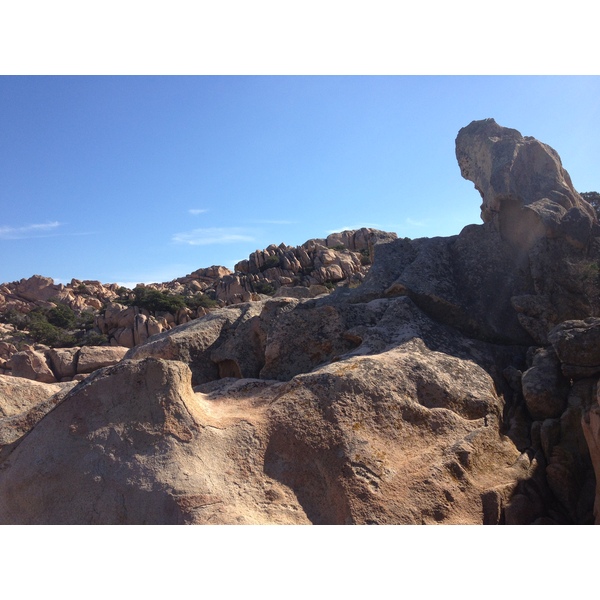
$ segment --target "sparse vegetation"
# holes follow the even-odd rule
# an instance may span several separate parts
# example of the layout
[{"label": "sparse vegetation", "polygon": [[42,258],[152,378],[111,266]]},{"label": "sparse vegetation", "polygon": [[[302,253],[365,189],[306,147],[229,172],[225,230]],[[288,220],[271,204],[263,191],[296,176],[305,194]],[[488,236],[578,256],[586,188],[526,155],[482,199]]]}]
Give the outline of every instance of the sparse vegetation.
[{"label": "sparse vegetation", "polygon": [[256,283],[255,282],[254,287],[257,293],[268,295],[273,295],[276,291],[274,286],[270,283],[266,281],[260,281]]},{"label": "sparse vegetation", "polygon": [[23,342],[31,341],[53,347],[67,347],[87,345],[101,345],[108,342],[108,338],[94,330],[95,312],[85,311],[78,315],[67,305],[55,300],[51,308],[37,308],[25,314],[12,309],[3,314],[0,320],[14,326],[17,331],[15,336]]},{"label": "sparse vegetation", "polygon": [[350,281],[349,279],[345,287],[352,289],[358,288],[361,284],[362,282],[358,280],[355,279],[351,279]]},{"label": "sparse vegetation", "polygon": [[175,295],[170,293],[143,286],[138,286],[133,291],[133,297],[124,298],[120,301],[127,306],[135,306],[152,312],[161,311],[175,313],[180,309],[185,307],[186,303],[183,296],[179,295]]},{"label": "sparse vegetation", "polygon": [[280,257],[276,255],[272,255],[274,256],[269,256],[265,261],[264,266],[263,264],[259,269],[261,273],[270,268],[274,268],[279,266],[280,264]]},{"label": "sparse vegetation", "polygon": [[580,193],[580,194],[594,209],[598,218],[600,219],[600,193],[593,191],[588,192],[584,192]]},{"label": "sparse vegetation", "polygon": [[202,293],[198,293],[191,296],[184,297],[184,301],[187,307],[192,309],[203,308],[209,309],[211,308],[215,308],[219,306],[219,302],[206,294]]},{"label": "sparse vegetation", "polygon": [[79,294],[90,294],[90,292],[86,285],[83,283],[79,283],[73,290],[74,293]]},{"label": "sparse vegetation", "polygon": [[75,326],[77,319],[75,312],[70,307],[65,304],[55,301],[55,306],[47,311],[45,314],[46,320],[53,326],[63,329],[71,328]]},{"label": "sparse vegetation", "polygon": [[591,280],[589,281],[597,280],[600,275],[600,265],[596,262],[587,262],[581,264],[579,268],[582,281],[583,280]]},{"label": "sparse vegetation", "polygon": [[337,245],[332,247],[333,250],[338,251],[342,251],[346,250],[346,246],[343,244],[339,244]]}]

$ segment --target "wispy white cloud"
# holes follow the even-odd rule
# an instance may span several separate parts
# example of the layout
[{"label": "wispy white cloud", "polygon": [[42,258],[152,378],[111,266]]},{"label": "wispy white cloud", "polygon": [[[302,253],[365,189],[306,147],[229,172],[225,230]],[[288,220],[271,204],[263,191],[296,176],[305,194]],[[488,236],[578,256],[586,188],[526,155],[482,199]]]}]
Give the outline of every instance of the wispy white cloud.
[{"label": "wispy white cloud", "polygon": [[209,212],[209,210],[207,209],[189,209],[188,212],[192,215],[198,215],[203,214]]},{"label": "wispy white cloud", "polygon": [[48,235],[48,232],[54,231],[63,224],[57,221],[52,221],[44,223],[34,224],[18,227],[4,226],[0,226],[0,239],[10,240],[21,239],[25,239],[37,237],[44,237]]},{"label": "wispy white cloud", "polygon": [[409,217],[408,216],[405,220],[405,224],[415,227],[424,227],[428,226],[426,221],[421,221],[413,219]]},{"label": "wispy white cloud", "polygon": [[349,230],[357,230],[363,228],[372,228],[376,229],[380,228],[380,225],[372,223],[361,223],[359,224],[351,225],[333,229],[327,231],[327,234],[337,233]]},{"label": "wispy white cloud", "polygon": [[227,228],[199,228],[188,232],[178,233],[173,236],[172,241],[176,243],[186,244],[194,246],[220,244],[224,244],[255,241],[255,234],[250,230],[237,227],[229,227]]}]

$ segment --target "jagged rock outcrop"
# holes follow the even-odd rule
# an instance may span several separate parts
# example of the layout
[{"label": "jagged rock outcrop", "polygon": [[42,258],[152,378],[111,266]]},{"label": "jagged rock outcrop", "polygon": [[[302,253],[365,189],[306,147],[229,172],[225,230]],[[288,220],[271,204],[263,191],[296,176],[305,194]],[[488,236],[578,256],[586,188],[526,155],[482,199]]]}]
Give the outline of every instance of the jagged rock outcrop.
[{"label": "jagged rock outcrop", "polygon": [[473,182],[482,197],[481,218],[485,223],[489,223],[513,244],[528,250],[539,238],[563,236],[578,247],[587,246],[593,225],[597,220],[593,210],[574,189],[569,175],[563,167],[559,156],[554,149],[532,137],[524,137],[516,130],[500,126],[492,118],[474,122],[460,130],[456,142],[456,154],[462,176]]},{"label": "jagged rock outcrop", "polygon": [[50,348],[28,346],[21,351],[13,354],[8,362],[11,375],[18,378],[24,378],[44,383],[52,383],[68,381],[75,378],[82,378],[86,375],[100,368],[114,364],[123,358],[128,349],[123,347],[92,346],[54,349]]},{"label": "jagged rock outcrop", "polygon": [[562,364],[562,370],[565,376],[575,379],[593,376],[600,374],[600,318],[591,317],[581,321],[574,320],[566,321],[552,329],[548,337]]},{"label": "jagged rock outcrop", "polygon": [[46,360],[45,355],[31,347],[16,353],[11,356],[9,363],[11,371],[11,375],[45,383],[56,383],[57,380]]},{"label": "jagged rock outcrop", "polygon": [[[123,361],[95,372],[61,398],[43,418],[0,423],[10,440],[0,451],[0,523],[382,523],[587,524],[598,518],[599,435],[597,330],[600,290],[600,240],[594,216],[575,190],[553,149],[488,120],[470,124],[457,137],[457,155],[463,175],[472,178],[483,197],[483,225],[469,225],[453,237],[410,240],[368,231],[339,234],[298,247],[270,246],[221,278],[222,301],[248,299],[162,331],[128,350]],[[364,282],[359,287],[339,286],[331,294],[281,293],[270,299],[259,291],[261,282],[275,282],[280,289],[325,278],[329,284],[346,271]],[[133,315],[133,328],[148,326],[150,315],[116,306],[108,311],[116,323]],[[367,273],[354,270],[360,255],[373,262]],[[68,368],[69,356],[57,352],[55,371]]]},{"label": "jagged rock outcrop", "polygon": [[375,244],[382,241],[396,239],[396,234],[368,228],[331,234],[325,239],[311,239],[301,246],[293,247],[283,244],[270,246],[264,250],[252,253],[249,258],[236,264],[234,276],[223,279],[216,291],[218,298],[230,304],[231,298],[239,302],[251,301],[253,293],[260,293],[265,284],[272,285],[276,289],[301,285],[309,288],[316,285],[333,284],[344,281],[362,281],[371,263]]},{"label": "jagged rock outcrop", "polygon": [[4,300],[0,304],[0,312],[4,313],[12,309],[25,313],[29,312],[36,306],[40,307],[48,306],[49,300],[55,300],[65,304],[75,310],[81,311],[88,310],[98,310],[104,302],[109,301],[117,297],[118,286],[114,284],[104,285],[97,281],[82,281],[74,279],[67,285],[55,284],[53,279],[34,274],[32,277],[15,282],[2,284],[0,288],[0,293]]},{"label": "jagged rock outcrop", "polygon": [[[208,382],[228,375],[231,365],[218,359],[212,360],[210,356],[231,336],[235,336],[237,330],[247,322],[255,323],[255,318],[260,314],[261,302],[234,305],[211,312],[204,317],[182,325],[154,337],[145,344],[131,349],[125,356],[126,359],[140,359],[150,357],[181,361],[187,364],[191,370],[194,385]],[[240,344],[239,349],[244,358],[244,362],[237,365],[236,377],[258,377],[253,357],[256,353],[250,339],[250,344],[246,346]],[[251,363],[252,367],[247,369],[246,365]]]}]

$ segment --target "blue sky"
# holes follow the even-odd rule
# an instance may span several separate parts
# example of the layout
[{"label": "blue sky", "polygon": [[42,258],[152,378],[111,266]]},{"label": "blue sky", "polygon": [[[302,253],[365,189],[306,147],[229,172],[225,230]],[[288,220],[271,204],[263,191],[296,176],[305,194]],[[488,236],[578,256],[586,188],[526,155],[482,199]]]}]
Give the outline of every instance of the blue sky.
[{"label": "blue sky", "polygon": [[338,230],[368,226],[395,232],[402,237],[444,236],[457,234],[466,224],[479,223],[480,197],[471,184],[461,178],[454,154],[454,141],[459,129],[473,120],[490,117],[556,148],[578,191],[600,190],[600,76],[191,76],[185,77],[1,76],[0,89],[0,281],[5,282],[40,274],[66,282],[73,278],[125,283],[165,281],[214,264],[229,266],[272,243],[296,245]]}]

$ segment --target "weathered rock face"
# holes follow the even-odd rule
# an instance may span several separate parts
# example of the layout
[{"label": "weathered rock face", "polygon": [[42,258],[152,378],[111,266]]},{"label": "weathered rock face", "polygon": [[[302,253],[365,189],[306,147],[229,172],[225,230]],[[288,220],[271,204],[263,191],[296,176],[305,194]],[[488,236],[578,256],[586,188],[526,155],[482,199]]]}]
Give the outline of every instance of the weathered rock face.
[{"label": "weathered rock face", "polygon": [[570,385],[569,380],[565,378],[560,369],[560,361],[553,350],[539,349],[534,357],[532,367],[523,373],[521,383],[526,406],[531,416],[536,420],[550,419],[560,417],[566,408]]},{"label": "weathered rock face", "polygon": [[[308,523],[291,492],[267,476],[255,476],[265,451],[264,408],[256,392],[241,416],[228,408],[226,402],[211,402],[210,397],[192,392],[190,370],[180,362],[147,359],[139,362],[126,362],[100,371],[76,388],[21,441],[2,464],[0,474],[0,522],[30,524],[43,523],[140,524],[217,523]],[[35,458],[40,452],[52,458],[41,465]],[[243,486],[230,486],[232,480],[245,482]]]},{"label": "weathered rock face", "polygon": [[500,126],[492,118],[479,121],[475,121],[460,131],[456,140],[456,154],[462,176],[473,182],[483,199],[481,217],[485,223],[489,223],[514,245],[527,249],[542,237],[555,237],[562,233],[572,239],[575,244],[582,247],[586,245],[590,236],[592,225],[596,220],[594,211],[574,189],[569,176],[564,168],[556,151],[532,137],[523,137],[518,131]]},{"label": "weathered rock face", "polygon": [[[443,355],[435,356],[422,347],[424,363],[409,348],[378,359],[359,357],[347,365],[333,365],[317,374],[300,376],[288,384],[247,380],[236,387],[226,381],[203,394],[192,392],[190,371],[180,362],[151,359],[125,362],[100,371],[75,389],[11,451],[0,470],[0,523],[367,523],[476,522],[497,520],[502,500],[532,466],[496,431],[501,407],[486,373],[476,368],[453,374],[457,364]],[[396,376],[399,367],[420,364],[422,379],[416,382]],[[477,383],[468,397],[463,395],[462,386],[474,377]],[[41,453],[53,458],[42,465],[33,458]],[[482,503],[491,493],[498,504]],[[429,377],[442,376],[432,387]],[[243,486],[231,485],[231,481],[245,481]]]},{"label": "weathered rock face", "polygon": [[37,351],[32,348],[13,354],[9,362],[11,370],[11,374],[16,377],[21,377],[44,383],[55,383],[57,380],[49,366],[43,353]]},{"label": "weathered rock face", "polygon": [[75,383],[45,384],[19,378],[0,376],[0,464],[23,436],[27,434],[48,412],[62,400]]},{"label": "weathered rock face", "polygon": [[59,384],[47,385],[27,379],[11,377],[11,376],[0,375],[0,419],[13,416],[26,411],[37,404],[39,404],[62,389]]},{"label": "weathered rock face", "polygon": [[10,369],[10,374],[15,377],[24,378],[45,383],[55,383],[59,381],[66,381],[81,375],[86,375],[100,368],[114,364],[123,358],[128,349],[124,347],[106,346],[87,346],[83,347],[66,348],[28,347],[22,351],[14,353],[8,362]]},{"label": "weathered rock face", "polygon": [[582,425],[586,441],[589,448],[592,463],[595,471],[596,485],[596,491],[594,507],[595,524],[600,526],[600,405],[596,404],[587,414],[584,420],[582,420]]},{"label": "weathered rock face", "polygon": [[568,377],[577,378],[594,376],[600,373],[600,319],[596,317],[591,317],[582,321],[572,320],[563,322],[552,330],[548,337],[561,361],[563,373]]}]

